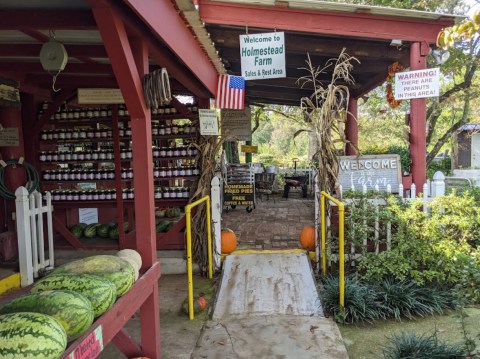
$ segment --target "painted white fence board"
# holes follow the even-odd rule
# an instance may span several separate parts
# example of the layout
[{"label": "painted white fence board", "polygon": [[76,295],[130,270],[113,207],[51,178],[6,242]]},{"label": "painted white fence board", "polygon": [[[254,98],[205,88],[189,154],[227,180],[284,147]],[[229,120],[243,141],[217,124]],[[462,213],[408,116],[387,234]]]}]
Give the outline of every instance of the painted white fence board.
[{"label": "painted white fence board", "polygon": [[[20,187],[15,191],[16,199],[16,220],[19,254],[19,263],[22,287],[32,284],[34,279],[39,277],[39,273],[41,270],[53,268],[54,264],[53,235],[52,214],[53,208],[51,204],[51,195],[47,192],[46,199],[46,205],[43,205],[42,195],[36,192],[29,194],[26,188]],[[45,256],[45,249],[44,226],[43,221],[45,212],[47,217],[48,253],[48,260]]]}]

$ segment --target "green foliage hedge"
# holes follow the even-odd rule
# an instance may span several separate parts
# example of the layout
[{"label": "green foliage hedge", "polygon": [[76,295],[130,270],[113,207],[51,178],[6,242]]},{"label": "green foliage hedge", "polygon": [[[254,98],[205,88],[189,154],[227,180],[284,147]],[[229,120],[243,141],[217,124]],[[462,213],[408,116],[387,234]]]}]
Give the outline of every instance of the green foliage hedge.
[{"label": "green foliage hedge", "polygon": [[345,278],[345,303],[344,308],[340,308],[339,301],[339,284],[338,277],[332,276],[327,277],[323,282],[322,299],[324,310],[338,321],[344,323],[369,322],[379,319],[394,318],[398,320],[402,318],[409,318],[440,313],[444,310],[455,306],[454,297],[449,289],[432,286],[420,286],[409,280],[398,281],[391,278],[385,279],[379,283],[370,283],[352,275]]},{"label": "green foliage hedge", "polygon": [[407,359],[411,358],[424,359],[430,359],[434,358],[439,359],[461,359],[466,357],[467,353],[465,346],[460,344],[454,345],[439,341],[435,333],[429,335],[427,334],[419,335],[414,332],[408,333],[404,331],[399,335],[389,338],[390,344],[383,348],[383,354],[385,359]]},{"label": "green foliage hedge", "polygon": [[[421,209],[423,205],[421,200],[404,203],[393,198],[386,198],[386,194],[375,193],[371,192],[364,195],[357,193],[346,194],[354,201],[347,204],[345,237],[346,243],[346,264],[350,263],[350,246],[354,246],[357,253],[362,253],[355,266],[350,268],[365,282],[378,284],[390,279],[400,282],[410,281],[419,286],[443,286],[447,288],[455,288],[464,301],[480,304],[480,219],[479,192],[475,196],[467,192],[461,195],[453,193],[443,197],[437,197],[428,205],[429,213],[424,213]],[[385,233],[386,222],[390,222],[392,227],[391,250],[374,254],[372,246],[384,245],[386,238],[374,236],[376,231],[374,224],[375,208],[368,202],[367,197],[379,199],[383,198],[388,204],[379,210],[380,224],[380,232]],[[363,241],[371,244],[368,253]]]}]

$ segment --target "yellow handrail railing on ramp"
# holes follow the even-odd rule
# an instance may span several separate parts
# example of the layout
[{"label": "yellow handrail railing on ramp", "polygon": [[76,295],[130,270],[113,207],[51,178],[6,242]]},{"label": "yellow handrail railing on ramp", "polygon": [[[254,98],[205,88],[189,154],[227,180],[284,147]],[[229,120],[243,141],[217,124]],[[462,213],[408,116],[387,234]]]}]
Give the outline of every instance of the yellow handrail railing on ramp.
[{"label": "yellow handrail railing on ramp", "polygon": [[208,267],[209,271],[209,278],[212,279],[213,275],[212,250],[211,225],[210,198],[208,195],[192,203],[185,206],[186,224],[187,248],[187,265],[188,287],[188,297],[189,319],[194,320],[193,292],[193,279],[192,256],[192,246],[191,223],[191,209],[201,203],[206,202],[206,210],[207,232]]},{"label": "yellow handrail railing on ramp", "polygon": [[325,205],[325,198],[327,198],[338,206],[339,222],[339,292],[340,290],[339,297],[340,297],[339,302],[341,308],[345,307],[344,306],[344,285],[345,287],[344,278],[344,219],[345,215],[344,204],[324,191],[321,191],[321,225],[322,229],[321,238],[322,267],[322,274],[324,277],[327,273],[326,242],[326,236],[327,230],[326,226]]}]

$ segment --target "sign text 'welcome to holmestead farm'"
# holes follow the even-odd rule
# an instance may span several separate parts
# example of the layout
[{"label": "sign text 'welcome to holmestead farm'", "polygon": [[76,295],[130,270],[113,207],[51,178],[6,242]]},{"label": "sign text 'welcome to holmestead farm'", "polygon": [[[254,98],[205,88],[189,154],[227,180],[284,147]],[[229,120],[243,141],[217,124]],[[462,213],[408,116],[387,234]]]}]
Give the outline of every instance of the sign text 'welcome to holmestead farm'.
[{"label": "sign text 'welcome to holmestead farm'", "polygon": [[274,78],[281,78],[286,77],[285,60],[285,55],[284,32],[274,32],[272,33],[253,34],[240,35],[241,74],[246,80],[250,80]]}]

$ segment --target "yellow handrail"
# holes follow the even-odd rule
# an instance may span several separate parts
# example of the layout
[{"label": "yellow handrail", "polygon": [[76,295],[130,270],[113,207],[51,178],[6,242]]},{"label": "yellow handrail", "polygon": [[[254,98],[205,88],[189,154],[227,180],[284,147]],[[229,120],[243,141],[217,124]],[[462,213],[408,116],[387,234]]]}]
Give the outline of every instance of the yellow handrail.
[{"label": "yellow handrail", "polygon": [[323,190],[321,193],[321,225],[322,229],[321,238],[322,266],[322,273],[324,276],[327,274],[326,255],[326,234],[327,228],[326,228],[325,205],[325,198],[327,198],[333,202],[338,205],[339,221],[339,286],[340,296],[339,303],[341,308],[345,307],[344,306],[344,238],[344,204],[340,201],[331,196]]},{"label": "yellow handrail", "polygon": [[208,260],[209,278],[212,279],[213,275],[212,250],[211,227],[210,201],[210,197],[208,195],[192,203],[185,206],[186,222],[187,250],[187,265],[188,287],[188,300],[189,316],[190,320],[194,320],[193,293],[193,279],[192,256],[192,247],[191,224],[191,209],[196,206],[203,202],[206,202],[206,210],[207,232],[207,242]]}]

